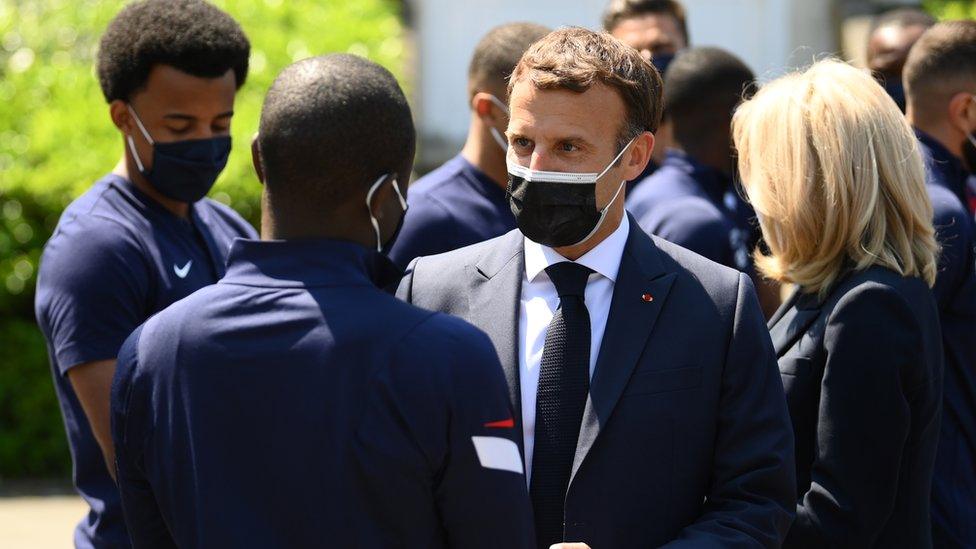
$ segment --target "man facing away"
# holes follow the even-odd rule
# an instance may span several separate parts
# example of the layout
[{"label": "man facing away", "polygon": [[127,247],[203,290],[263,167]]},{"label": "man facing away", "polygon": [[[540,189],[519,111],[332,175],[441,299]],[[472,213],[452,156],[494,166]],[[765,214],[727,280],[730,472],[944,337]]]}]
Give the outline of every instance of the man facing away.
[{"label": "man facing away", "polygon": [[405,219],[402,232],[390,251],[390,256],[402,269],[415,257],[445,252],[496,237],[515,228],[515,224],[504,194],[507,181],[505,158],[507,146],[504,136],[508,115],[506,82],[519,59],[531,44],[549,32],[549,28],[531,23],[510,23],[493,28],[476,45],[468,71],[468,98],[471,111],[467,140],[461,152],[449,161],[412,184],[409,199],[410,212]]},{"label": "man facing away", "polygon": [[75,547],[129,547],[117,489],[110,475],[113,461],[109,419],[109,394],[118,351],[126,336],[154,313],[221,278],[232,239],[257,236],[252,227],[230,208],[205,198],[227,161],[231,146],[230,130],[236,93],[246,79],[250,45],[240,26],[228,14],[201,0],[150,0],[130,3],[116,15],[101,38],[96,67],[111,121],[118,130],[122,161],[66,209],[45,248],[40,263],[35,307],[38,323],[46,339],[56,388],[72,454],[74,485],[91,509],[74,531]]},{"label": "man facing away", "polygon": [[231,250],[226,278],[159,313],[134,332],[122,347],[112,393],[112,432],[117,449],[118,480],[129,531],[136,546],[223,547],[455,547],[461,548],[528,547],[532,543],[530,508],[503,374],[488,337],[461,320],[409,306],[383,291],[400,273],[379,251],[392,242],[405,213],[406,181],[416,145],[409,105],[393,76],[380,66],[352,55],[309,58],[284,69],[267,94],[252,155],[263,185],[262,240],[237,240]]},{"label": "man facing away", "polygon": [[508,128],[509,203],[519,228],[495,239],[449,253],[413,260],[398,290],[399,297],[423,307],[460,316],[486,331],[498,351],[513,403],[533,506],[538,548],[559,542],[584,542],[594,547],[780,546],[795,508],[792,432],[773,350],[749,277],[644,233],[624,211],[624,184],[647,166],[661,109],[661,83],[656,71],[639,53],[608,35],[577,28],[556,30],[532,46],[521,59],[509,83],[511,117]]},{"label": "man facing away", "polygon": [[934,211],[934,223],[941,248],[938,275],[933,289],[939,309],[945,355],[945,367],[941,429],[933,479],[931,512],[934,547],[943,548],[976,547],[976,250],[976,224],[964,205],[967,197],[967,182],[976,168],[976,21],[954,21],[937,24],[922,35],[909,54],[904,73],[908,120],[914,126],[927,167],[927,188]]}]

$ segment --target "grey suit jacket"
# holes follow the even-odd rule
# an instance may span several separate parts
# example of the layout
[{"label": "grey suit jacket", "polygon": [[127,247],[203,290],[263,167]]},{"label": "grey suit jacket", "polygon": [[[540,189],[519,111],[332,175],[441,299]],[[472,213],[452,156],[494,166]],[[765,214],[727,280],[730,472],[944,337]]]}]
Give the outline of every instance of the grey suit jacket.
[{"label": "grey suit jacket", "polygon": [[[673,543],[668,547],[779,547],[794,515],[795,491],[792,432],[772,345],[749,277],[676,246],[644,234],[633,220],[615,285],[607,326],[591,384],[566,499],[564,532],[566,541],[585,541],[595,548],[648,547]],[[460,316],[487,332],[498,351],[516,413],[516,429],[521,430],[518,348],[520,292],[525,275],[522,234],[515,230],[498,238],[447,253],[413,260],[399,288],[398,296],[419,306]]]}]

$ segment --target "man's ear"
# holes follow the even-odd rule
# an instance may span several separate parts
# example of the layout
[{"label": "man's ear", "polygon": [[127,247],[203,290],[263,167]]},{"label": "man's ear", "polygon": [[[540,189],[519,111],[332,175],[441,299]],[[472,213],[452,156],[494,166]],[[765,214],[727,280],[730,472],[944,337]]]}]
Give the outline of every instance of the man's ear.
[{"label": "man's ear", "polygon": [[117,98],[109,104],[110,116],[114,124],[123,134],[132,135],[133,126],[134,122],[125,102]]},{"label": "man's ear", "polygon": [[973,100],[973,95],[967,92],[959,92],[952,96],[948,102],[947,111],[948,123],[955,129],[965,134],[972,130],[972,122],[976,117],[976,101]]},{"label": "man's ear", "polygon": [[646,167],[651,157],[655,144],[655,137],[653,133],[646,131],[636,137],[630,147],[630,152],[626,155],[630,157],[626,164],[626,173],[625,178],[630,181],[640,175]]},{"label": "man's ear", "polygon": [[495,103],[492,99],[492,95],[486,92],[479,92],[474,94],[471,100],[471,109],[482,121],[491,126],[496,126],[501,124],[505,121],[503,117],[505,113]]},{"label": "man's ear", "polygon": [[260,153],[259,140],[259,133],[256,131],[252,138],[251,145],[251,149],[252,163],[259,181],[262,185],[265,184],[265,174]]}]

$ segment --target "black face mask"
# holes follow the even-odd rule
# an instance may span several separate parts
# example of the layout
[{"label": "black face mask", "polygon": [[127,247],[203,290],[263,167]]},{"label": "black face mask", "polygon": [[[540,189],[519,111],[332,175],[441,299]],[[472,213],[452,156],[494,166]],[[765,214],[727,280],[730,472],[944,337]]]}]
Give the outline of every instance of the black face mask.
[{"label": "black face mask", "polygon": [[127,136],[132,155],[142,176],[161,194],[171,199],[187,203],[193,203],[203,198],[207,194],[226,165],[231,148],[231,137],[221,136],[211,138],[160,143],[154,141],[130,105],[129,108],[146,140],[153,146],[153,168],[146,171],[136,150],[132,137]]},{"label": "black face mask", "polygon": [[381,184],[391,176],[391,174],[384,174],[378,178],[374,184],[370,187],[366,197],[366,205],[368,214],[376,236],[376,251],[385,255],[393,246],[402,228],[408,208],[408,204],[399,189],[398,181],[394,178],[391,183],[398,198],[403,212],[392,235],[384,242],[381,235],[378,220],[373,216],[371,206],[372,197]]},{"label": "black face mask", "polygon": [[507,191],[510,207],[520,231],[530,240],[552,248],[573,246],[585,242],[600,228],[609,208],[620,194],[625,182],[621,181],[613,198],[602,210],[597,208],[595,195],[597,182],[619,159],[629,146],[629,142],[601,173],[577,173],[536,171],[508,161],[508,186]]}]

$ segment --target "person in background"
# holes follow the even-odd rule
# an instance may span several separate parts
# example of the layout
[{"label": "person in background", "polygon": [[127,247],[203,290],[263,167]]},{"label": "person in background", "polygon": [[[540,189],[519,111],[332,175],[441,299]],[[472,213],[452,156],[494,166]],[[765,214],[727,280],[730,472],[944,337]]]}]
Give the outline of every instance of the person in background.
[{"label": "person in background", "polygon": [[903,7],[888,11],[878,16],[873,23],[869,35],[867,50],[867,61],[868,67],[880,81],[887,92],[904,113],[906,108],[905,90],[902,81],[903,68],[912,46],[926,30],[936,23],[933,17],[919,8]]},{"label": "person in background", "polygon": [[[690,45],[686,12],[682,4],[676,0],[612,0],[607,4],[602,17],[603,29],[619,40],[639,51],[644,58],[651,62],[661,75],[665,73],[670,63],[679,52]],[[663,163],[666,152],[672,143],[670,118],[665,108],[658,131],[655,133],[656,143],[651,160],[640,176],[628,182],[627,191],[632,192],[637,185],[656,170]]]},{"label": "person in background", "polygon": [[528,548],[533,544],[530,508],[503,374],[489,338],[462,320],[408,306],[382,290],[400,272],[380,251],[394,239],[405,212],[404,196],[415,152],[415,132],[408,103],[394,77],[383,67],[353,55],[337,54],[303,60],[283,70],[266,96],[253,152],[258,178],[264,183],[262,240],[237,240],[231,249],[227,274],[220,282],[168,307],[137,329],[121,348],[112,396],[112,421],[123,506],[134,544],[147,547],[307,547]]},{"label": "person in background", "polygon": [[448,253],[413,260],[397,292],[400,297],[421,307],[460,316],[486,331],[501,354],[530,485],[538,547],[545,549],[557,542],[585,542],[596,548],[740,546],[778,547],[790,523],[795,499],[790,424],[773,352],[750,278],[642,231],[624,210],[625,182],[640,174],[649,159],[661,110],[661,82],[656,70],[634,50],[605,33],[566,27],[543,37],[524,54],[509,83],[511,118],[507,131],[511,207],[519,228],[500,237]]},{"label": "person in background", "polygon": [[679,54],[664,76],[664,106],[672,125],[672,148],[667,151],[664,162],[658,170],[628,196],[627,207],[644,230],[753,277],[766,317],[770,316],[779,304],[779,286],[755,276],[751,255],[761,238],[753,209],[740,196],[734,181],[736,174],[734,150],[731,141],[731,120],[734,109],[752,90],[755,78],[752,72],[737,56],[717,48],[704,47],[686,50]]},{"label": "person in background", "polygon": [[441,253],[493,238],[514,229],[516,224],[509,210],[505,196],[507,181],[505,162],[507,143],[504,136],[508,115],[506,83],[509,76],[523,53],[534,42],[549,32],[547,27],[530,23],[510,23],[493,28],[477,44],[469,67],[468,78],[468,97],[471,114],[467,139],[461,153],[412,184],[409,198],[410,212],[405,219],[402,231],[390,253],[390,257],[402,268],[417,256]]},{"label": "person in background", "polygon": [[733,127],[743,185],[758,215],[769,254],[755,257],[760,271],[775,279],[796,285],[796,290],[769,323],[796,438],[797,493],[796,517],[783,547],[932,547],[929,508],[932,475],[939,435],[943,366],[938,310],[930,289],[936,278],[938,250],[922,160],[909,125],[884,91],[868,73],[838,61],[824,59],[803,72],[783,77],[765,86],[736,111]]},{"label": "person in background", "polygon": [[201,0],[146,0],[128,4],[110,23],[102,37],[97,57],[97,73],[110,119],[119,132],[122,158],[116,167],[66,208],[41,256],[35,306],[37,320],[46,340],[56,389],[72,453],[74,485],[91,509],[73,533],[76,547],[129,547],[117,489],[112,479],[113,450],[109,424],[109,393],[119,348],[126,337],[152,314],[224,276],[226,255],[234,238],[256,236],[253,228],[231,209],[204,197],[226,164],[231,146],[230,131],[236,92],[246,81],[250,45],[240,26],[228,14]]},{"label": "person in background", "polygon": [[976,251],[976,224],[965,206],[968,179],[976,168],[976,21],[952,21],[938,24],[922,35],[909,54],[904,72],[908,120],[914,127],[927,167],[927,190],[934,209],[934,223],[942,250],[934,291],[939,309],[945,355],[945,374],[942,425],[932,489],[932,523],[935,546],[941,548],[976,547]]},{"label": "person in background", "polygon": [[731,120],[734,109],[754,84],[754,74],[744,63],[732,54],[717,48],[705,47],[686,50],[680,54],[664,75],[664,107],[672,120],[673,147],[667,151],[664,163],[647,181],[628,196],[627,207],[644,230],[691,250],[719,263],[747,273],[751,272],[751,249],[758,239],[751,234],[759,228],[752,224],[754,214],[738,195],[734,186],[735,160],[731,140]]}]

